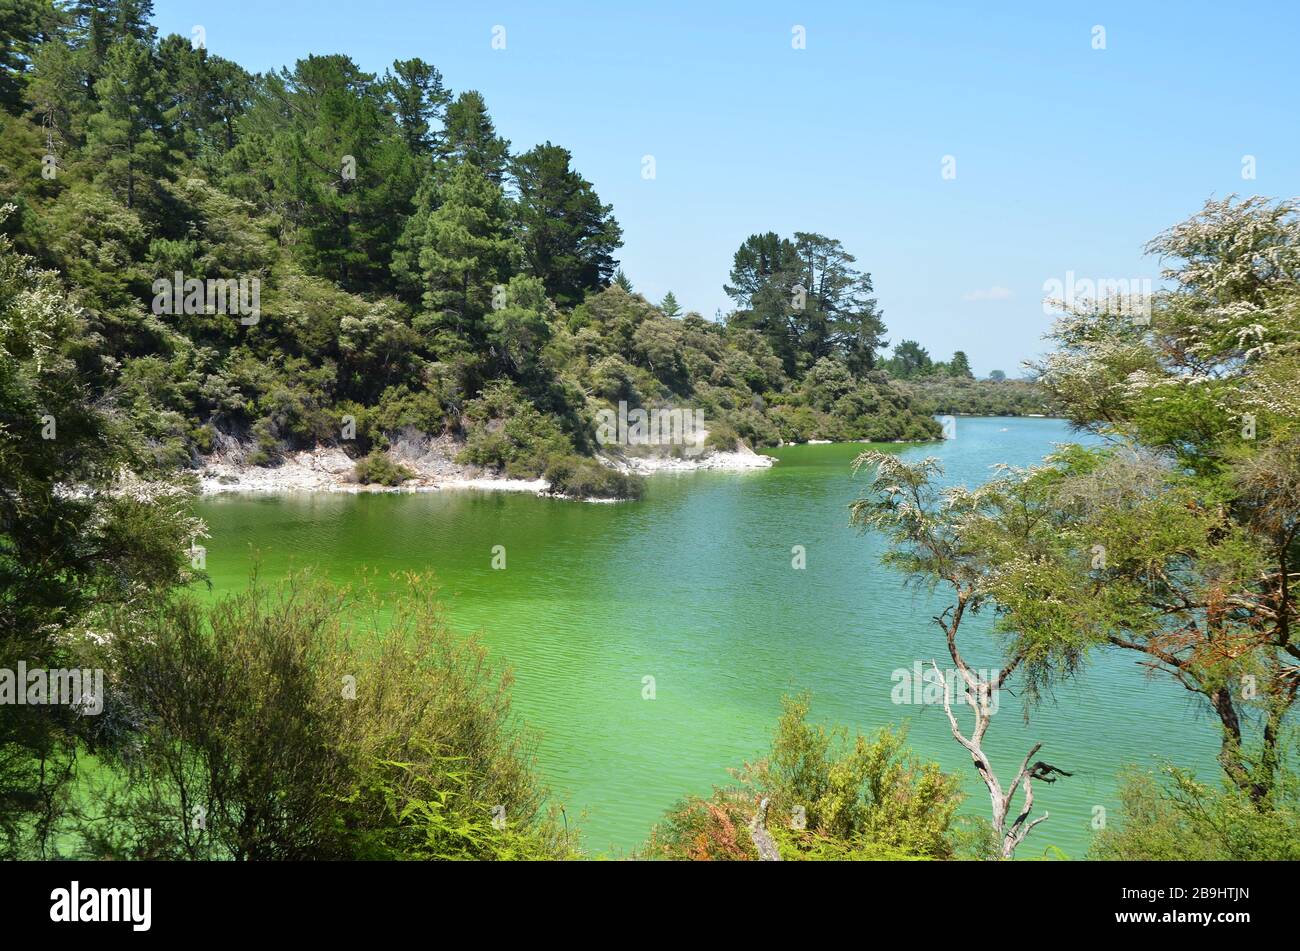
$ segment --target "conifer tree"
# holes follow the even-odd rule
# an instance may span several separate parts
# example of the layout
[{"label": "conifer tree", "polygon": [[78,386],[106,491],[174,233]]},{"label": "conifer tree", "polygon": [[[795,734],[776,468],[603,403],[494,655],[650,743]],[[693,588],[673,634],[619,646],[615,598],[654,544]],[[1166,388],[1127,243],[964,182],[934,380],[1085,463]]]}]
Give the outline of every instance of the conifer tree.
[{"label": "conifer tree", "polygon": [[484,339],[483,319],[493,303],[494,286],[507,284],[516,254],[510,234],[506,203],[502,190],[471,162],[459,163],[437,191],[438,206],[428,213],[424,233],[416,239],[418,250],[417,262],[424,308],[435,316],[435,326],[451,330],[470,342]]},{"label": "conifer tree", "polygon": [[488,180],[497,185],[503,183],[509,156],[509,142],[497,134],[482,95],[476,91],[471,90],[461,94],[446,110],[445,129],[439,148],[439,156],[455,165],[467,161],[481,170]]},{"label": "conifer tree", "polygon": [[141,193],[167,174],[167,131],[163,115],[161,78],[149,43],[131,36],[118,40],[108,49],[103,66],[103,75],[95,87],[99,108],[89,121],[88,152],[93,165],[99,170],[95,180],[105,182],[132,210]]},{"label": "conifer tree", "polygon": [[528,269],[543,280],[549,295],[564,307],[580,303],[587,293],[607,286],[616,264],[612,254],[620,246],[622,234],[611,207],[602,203],[589,182],[570,167],[571,156],[567,149],[547,143],[517,157],[511,164],[519,191],[518,218],[521,244]]}]

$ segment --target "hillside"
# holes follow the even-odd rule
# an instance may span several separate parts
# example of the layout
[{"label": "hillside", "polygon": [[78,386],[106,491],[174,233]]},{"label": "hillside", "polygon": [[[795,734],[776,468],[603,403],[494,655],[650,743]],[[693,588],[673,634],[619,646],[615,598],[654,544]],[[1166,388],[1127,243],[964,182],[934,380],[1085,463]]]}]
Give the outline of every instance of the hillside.
[{"label": "hillside", "polygon": [[[232,448],[249,465],[274,465],[288,452],[337,445],[382,482],[401,481],[402,471],[381,455],[398,438],[450,436],[462,448],[458,461],[513,477],[564,476],[601,495],[626,490],[594,462],[601,410],[675,408],[704,423],[673,448],[707,432],[708,449],[821,439],[914,440],[936,438],[939,428],[873,365],[882,324],[865,275],[835,241],[816,234],[752,236],[736,255],[737,310],[721,323],[646,301],[616,270],[621,227],[562,147],[547,143],[519,152],[499,133],[479,93],[450,91],[437,68],[418,59],[398,61],[382,75],[367,74],[345,55],[310,56],[279,72],[256,75],[175,35],[158,38],[146,4],[83,3],[56,17],[9,74],[12,94],[0,119],[0,199],[17,207],[3,225],[16,244],[73,288],[84,320],[70,348],[93,395],[115,402],[145,438],[148,464],[163,470],[199,466],[215,448]],[[751,254],[770,240],[781,254],[779,266]],[[786,295],[790,285],[822,288],[817,294]]]}]

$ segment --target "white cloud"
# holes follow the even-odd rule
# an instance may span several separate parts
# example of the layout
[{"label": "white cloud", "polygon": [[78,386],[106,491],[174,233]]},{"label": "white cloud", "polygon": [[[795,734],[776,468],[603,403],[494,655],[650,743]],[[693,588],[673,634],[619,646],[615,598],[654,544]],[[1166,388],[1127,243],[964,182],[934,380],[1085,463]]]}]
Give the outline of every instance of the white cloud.
[{"label": "white cloud", "polygon": [[1001,300],[1010,299],[1013,295],[1010,289],[996,285],[987,289],[980,289],[964,294],[962,298],[966,301],[978,301]]}]

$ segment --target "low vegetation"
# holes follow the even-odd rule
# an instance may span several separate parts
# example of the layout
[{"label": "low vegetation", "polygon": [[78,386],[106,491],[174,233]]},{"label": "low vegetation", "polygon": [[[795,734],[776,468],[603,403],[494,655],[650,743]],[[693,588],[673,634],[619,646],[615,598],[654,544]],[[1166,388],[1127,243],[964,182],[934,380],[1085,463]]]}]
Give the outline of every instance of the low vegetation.
[{"label": "low vegetation", "polygon": [[1132,769],[1126,772],[1121,790],[1122,811],[1096,833],[1088,858],[1104,860],[1137,861],[1295,861],[1300,858],[1300,803],[1294,770],[1288,770],[1289,788],[1263,809],[1229,784],[1214,786],[1199,782],[1188,772],[1170,766],[1159,775]]},{"label": "low vegetation", "polygon": [[544,475],[553,494],[578,499],[602,498],[624,500],[633,500],[641,497],[644,490],[644,479],[634,474],[617,471],[588,458],[570,455],[552,458],[545,470]]},{"label": "low vegetation", "polygon": [[390,460],[386,454],[378,450],[373,450],[370,454],[358,460],[354,466],[354,480],[362,484],[376,484],[393,487],[415,477],[409,468]]},{"label": "low vegetation", "polygon": [[572,842],[550,813],[532,764],[532,738],[515,723],[508,697],[509,677],[493,669],[480,646],[450,633],[428,580],[411,576],[380,637],[375,636],[373,599],[298,577],[267,591],[258,586],[206,608],[185,598],[112,625],[102,661],[114,686],[95,741],[99,770],[87,773],[72,801],[84,803],[59,824],[81,842],[75,854],[88,858],[149,859],[464,859],[557,858],[572,854]]},{"label": "low vegetation", "polygon": [[704,860],[757,860],[760,854],[750,831],[762,802],[768,805],[760,824],[774,840],[782,860],[946,859],[956,856],[954,815],[961,800],[957,780],[932,763],[919,762],[904,746],[905,735],[887,728],[870,737],[808,723],[810,699],[806,696],[785,699],[768,757],[736,771],[737,784],[705,798],[691,797],[680,802],[656,827],[641,854],[649,858]]}]

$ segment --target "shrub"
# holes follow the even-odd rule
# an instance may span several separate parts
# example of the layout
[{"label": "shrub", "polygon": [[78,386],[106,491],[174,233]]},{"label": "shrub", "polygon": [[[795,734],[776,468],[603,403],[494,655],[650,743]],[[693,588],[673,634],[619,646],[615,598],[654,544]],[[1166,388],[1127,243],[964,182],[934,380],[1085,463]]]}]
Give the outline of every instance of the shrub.
[{"label": "shrub", "polygon": [[780,439],[779,429],[764,414],[751,406],[730,414],[729,422],[741,439],[753,447],[768,446],[776,446]]},{"label": "shrub", "polygon": [[740,440],[740,436],[734,426],[727,422],[719,420],[713,424],[705,441],[706,448],[728,452],[736,450]]},{"label": "shrub", "polygon": [[783,404],[772,406],[771,415],[778,431],[779,438],[786,442],[805,442],[810,439],[821,438],[821,429],[817,414],[809,407],[802,405]]},{"label": "shrub", "polygon": [[[809,701],[806,695],[784,700],[769,758],[736,771],[741,787],[719,790],[708,800],[692,798],[679,803],[654,830],[644,852],[649,857],[680,859],[707,858],[756,858],[747,828],[757,803],[764,798],[770,802],[766,825],[785,860],[951,858],[957,853],[951,827],[961,796],[956,778],[942,772],[936,763],[921,763],[904,748],[905,733],[884,728],[871,737],[852,736],[843,728],[828,729],[807,723]],[[806,829],[792,830],[791,819],[801,807],[806,818]]]},{"label": "shrub", "polygon": [[443,428],[444,409],[435,393],[427,389],[414,392],[404,385],[391,387],[385,390],[373,411],[373,424],[384,432],[395,432],[406,427],[413,427],[425,433],[439,433]]},{"label": "shrub", "polygon": [[1148,772],[1131,770],[1124,774],[1120,792],[1121,814],[1095,836],[1089,854],[1089,858],[1127,861],[1268,860],[1300,860],[1300,797],[1296,793],[1297,775],[1287,769],[1280,793],[1273,800],[1257,804],[1228,784],[1220,790],[1200,783],[1187,771],[1170,768],[1164,781]]},{"label": "shrub", "polygon": [[[81,823],[88,856],[136,859],[477,859],[562,857],[572,853],[572,840],[554,824],[532,766],[533,737],[515,723],[508,698],[509,677],[495,670],[474,640],[463,641],[448,630],[434,590],[415,575],[393,606],[297,577],[271,592],[254,587],[206,609],[186,598],[158,609],[136,626],[125,623],[116,630],[108,661],[116,688],[108,694],[117,708],[104,714],[138,724],[128,742],[103,750],[104,789],[90,799],[107,805]],[[393,619],[380,636],[368,621],[391,606]],[[505,829],[493,827],[493,806],[504,806]]]},{"label": "shrub", "polygon": [[592,459],[573,455],[554,456],[547,464],[544,477],[550,484],[552,493],[574,498],[640,499],[644,490],[644,480],[639,476],[614,470]]},{"label": "shrub", "polygon": [[645,857],[698,861],[725,860],[758,860],[758,853],[747,828],[753,811],[753,803],[735,792],[717,791],[712,798],[688,797],[677,804],[654,829],[644,851]]},{"label": "shrub", "polygon": [[396,486],[407,480],[416,477],[414,473],[405,466],[393,462],[383,451],[375,449],[367,456],[356,461],[354,468],[354,480],[362,484],[378,484],[386,486]]},{"label": "shrub", "polygon": [[536,477],[541,475],[551,455],[573,453],[573,443],[561,430],[554,417],[540,412],[523,397],[516,385],[508,381],[498,381],[483,390],[478,398],[469,403],[465,414],[468,432],[466,447],[459,456],[462,462],[500,470],[513,477]]},{"label": "shrub", "polygon": [[254,423],[251,430],[254,446],[248,457],[248,461],[251,465],[260,466],[268,465],[275,461],[280,455],[281,445],[275,424],[270,418],[261,418]]}]

